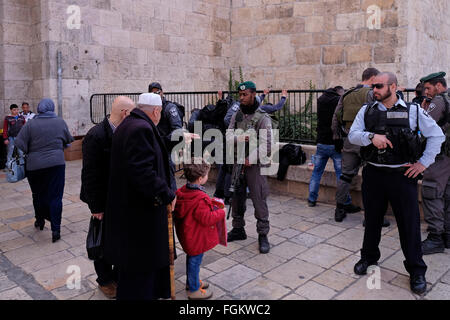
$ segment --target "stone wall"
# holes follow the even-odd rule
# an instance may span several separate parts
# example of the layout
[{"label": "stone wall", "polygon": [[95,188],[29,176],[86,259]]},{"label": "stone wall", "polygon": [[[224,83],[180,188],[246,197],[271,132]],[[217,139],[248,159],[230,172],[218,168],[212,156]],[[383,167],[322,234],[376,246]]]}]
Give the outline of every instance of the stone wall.
[{"label": "stone wall", "polygon": [[30,1],[24,0],[5,0],[0,3],[0,17],[1,23],[0,38],[1,36],[0,51],[0,115],[9,113],[9,107],[13,102],[20,106],[22,102],[31,100],[33,81],[33,71],[31,65],[31,45],[32,41],[31,24],[31,16]]},{"label": "stone wall", "polygon": [[404,55],[404,68],[408,75],[408,81],[413,87],[418,82],[418,78],[432,72],[443,71],[447,73],[447,81],[450,81],[449,74],[450,76],[450,22],[449,18],[450,12],[450,1],[430,0],[409,0],[408,13],[405,13],[409,20],[404,22],[409,24],[407,39],[407,49]]},{"label": "stone wall", "polygon": [[[50,96],[57,104],[57,50],[62,51],[63,83],[63,116],[74,135],[84,134],[92,125],[89,116],[89,99],[92,94],[108,92],[146,92],[150,81],[160,81],[165,91],[190,90],[210,90],[227,83],[230,52],[230,0],[173,0],[169,1],[149,0],[4,0],[0,3],[3,11],[2,28],[5,39],[4,52],[0,59],[5,81],[1,87],[6,93],[0,97],[3,106],[29,99],[34,110],[40,98]],[[79,28],[69,28],[74,12],[67,9],[73,4],[80,8],[81,23]],[[9,111],[2,107],[0,117]]]},{"label": "stone wall", "polygon": [[[384,70],[397,71],[406,45],[406,27],[400,25],[398,17],[398,1],[390,0],[324,0],[308,1],[254,0],[234,0],[232,11],[232,47],[234,54],[232,60],[232,67],[243,66],[245,75],[256,80],[259,86],[267,86],[307,89],[310,79],[319,89],[337,85],[351,86],[360,81],[362,71],[371,65]],[[370,30],[367,22],[371,15],[367,10],[369,6],[375,4],[381,9],[381,28]]]}]

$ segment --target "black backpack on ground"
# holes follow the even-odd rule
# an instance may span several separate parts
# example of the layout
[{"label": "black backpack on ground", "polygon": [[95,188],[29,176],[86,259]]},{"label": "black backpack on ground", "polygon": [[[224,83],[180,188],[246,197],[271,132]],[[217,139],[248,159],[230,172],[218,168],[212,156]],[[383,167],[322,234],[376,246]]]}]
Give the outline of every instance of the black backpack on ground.
[{"label": "black backpack on ground", "polygon": [[285,178],[288,170],[289,165],[303,165],[306,161],[306,155],[301,146],[293,144],[286,144],[280,149],[279,154],[279,163],[280,161],[279,168],[277,174],[277,179],[282,182]]}]

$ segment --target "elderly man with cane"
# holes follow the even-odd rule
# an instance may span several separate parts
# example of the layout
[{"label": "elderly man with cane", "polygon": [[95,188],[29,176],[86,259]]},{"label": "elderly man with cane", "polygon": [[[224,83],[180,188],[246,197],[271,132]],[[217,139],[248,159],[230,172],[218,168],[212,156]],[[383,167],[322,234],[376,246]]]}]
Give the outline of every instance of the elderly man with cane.
[{"label": "elderly man with cane", "polygon": [[160,96],[152,93],[140,94],[137,106],[130,114],[117,128],[113,136],[111,151],[111,171],[106,212],[106,228],[105,251],[107,259],[118,267],[118,277],[117,300],[150,300],[171,297],[170,286],[169,222],[167,210],[167,206],[175,207],[175,193],[170,189],[171,173],[169,165],[168,153],[156,127],[160,119],[162,102]]}]

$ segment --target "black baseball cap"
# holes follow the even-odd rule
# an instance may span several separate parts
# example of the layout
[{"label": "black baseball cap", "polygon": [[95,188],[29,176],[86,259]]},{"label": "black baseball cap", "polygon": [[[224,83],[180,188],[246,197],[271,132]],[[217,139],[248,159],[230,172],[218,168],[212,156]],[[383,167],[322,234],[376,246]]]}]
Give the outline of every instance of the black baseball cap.
[{"label": "black baseball cap", "polygon": [[162,90],[162,88],[160,84],[161,83],[155,82],[151,83],[149,86],[149,90],[147,91],[151,92],[153,88],[158,88],[156,89]]}]

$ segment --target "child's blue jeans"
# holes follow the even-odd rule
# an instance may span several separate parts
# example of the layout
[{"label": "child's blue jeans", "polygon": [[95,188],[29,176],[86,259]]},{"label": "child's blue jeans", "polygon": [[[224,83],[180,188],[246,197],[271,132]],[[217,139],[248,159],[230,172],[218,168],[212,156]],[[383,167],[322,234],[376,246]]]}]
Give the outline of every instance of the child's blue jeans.
[{"label": "child's blue jeans", "polygon": [[186,270],[187,280],[186,280],[189,291],[194,292],[200,289],[200,280],[199,276],[201,261],[202,263],[203,253],[195,256],[191,256],[187,255],[186,260]]}]

